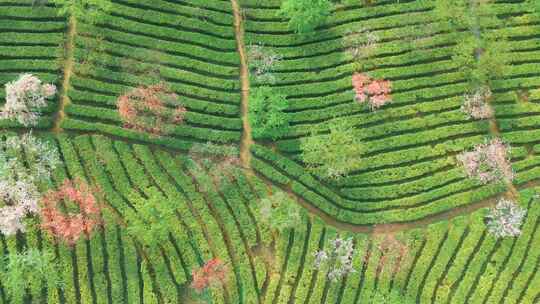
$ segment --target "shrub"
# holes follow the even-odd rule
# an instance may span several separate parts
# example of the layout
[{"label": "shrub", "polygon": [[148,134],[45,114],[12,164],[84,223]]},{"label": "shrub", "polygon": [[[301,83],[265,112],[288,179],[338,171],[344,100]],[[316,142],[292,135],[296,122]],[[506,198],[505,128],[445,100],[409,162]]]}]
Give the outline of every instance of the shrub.
[{"label": "shrub", "polygon": [[[117,105],[120,117],[123,122],[125,128],[132,129],[141,132],[148,132],[154,135],[168,134],[172,132],[172,124],[178,124],[183,122],[184,117],[186,110],[177,100],[179,96],[168,90],[164,84],[161,83],[156,85],[138,87],[119,97],[117,101]],[[175,109],[170,109],[165,105],[172,105]]]},{"label": "shrub", "polygon": [[[45,194],[41,201],[43,206],[41,210],[42,228],[54,237],[63,241],[70,245],[75,244],[80,237],[84,235],[88,238],[100,221],[100,207],[97,199],[94,193],[98,193],[97,189],[91,187],[83,181],[78,178],[73,181],[69,180],[65,180],[62,186],[57,190],[52,190]],[[78,206],[78,212],[74,213],[64,213],[59,205],[62,201],[67,204],[72,203]]]},{"label": "shrub", "polygon": [[323,176],[325,178],[338,178],[346,175],[360,165],[360,154],[363,149],[361,144],[354,133],[354,129],[343,121],[333,122],[329,127],[329,134],[322,134],[320,132],[314,132],[308,137],[302,139],[300,146],[302,153],[302,159],[310,172]]},{"label": "shrub", "polygon": [[488,221],[487,224],[488,231],[495,236],[500,238],[507,237],[512,237],[519,236],[521,232],[520,228],[523,222],[526,212],[526,210],[520,207],[515,203],[507,199],[501,198],[495,207],[491,209],[489,213],[486,217]]},{"label": "shrub", "polygon": [[[20,137],[16,136],[9,137],[4,141],[0,141],[0,198],[4,205],[0,209],[0,231],[6,235],[12,235],[19,231],[24,231],[25,227],[22,221],[25,216],[31,213],[35,213],[39,211],[38,203],[40,194],[35,183],[42,180],[47,180],[50,176],[50,172],[55,169],[60,162],[57,151],[55,147],[43,142],[32,136],[31,132]],[[28,163],[28,168],[24,165]]]},{"label": "shrub", "polygon": [[205,265],[199,268],[192,271],[193,280],[191,285],[198,293],[211,286],[218,283],[224,283],[227,277],[228,269],[226,265],[218,258],[214,258],[205,263]]},{"label": "shrub", "polygon": [[37,282],[45,281],[49,287],[57,286],[61,286],[61,279],[58,274],[60,270],[55,260],[54,254],[49,251],[41,251],[32,248],[22,253],[12,252],[2,258],[0,265],[2,276],[2,282],[3,286],[7,292],[8,297],[12,303],[24,303],[24,299],[25,293],[28,288],[36,288],[35,292],[39,292],[40,284]]},{"label": "shrub", "polygon": [[307,33],[313,31],[318,26],[323,24],[331,13],[333,6],[329,0],[284,0],[278,13],[279,16],[289,18],[289,22],[288,24],[289,28],[297,33]]},{"label": "shrub", "polygon": [[273,229],[281,231],[297,226],[301,221],[301,207],[289,195],[282,191],[280,191],[262,199],[260,203],[260,212],[262,220],[266,223]]},{"label": "shrub", "polygon": [[352,238],[345,239],[337,238],[330,242],[330,247],[326,250],[320,250],[315,253],[315,260],[314,264],[316,269],[321,269],[323,264],[327,264],[329,267],[327,278],[331,281],[336,282],[346,275],[355,271],[352,265],[352,261],[354,253],[354,247]]},{"label": "shrub", "polygon": [[36,125],[40,114],[39,110],[47,106],[47,102],[46,99],[56,95],[56,87],[51,84],[42,84],[41,80],[32,74],[21,74],[17,80],[6,84],[6,102],[0,114],[0,118],[5,119],[16,120],[23,125],[27,127]]},{"label": "shrub", "polygon": [[282,57],[271,50],[259,44],[258,44],[248,46],[248,58],[249,66],[251,74],[258,83],[265,83],[272,84],[276,82],[275,76],[270,72],[279,64]]},{"label": "shrub", "polygon": [[287,110],[289,104],[285,95],[278,93],[270,87],[261,87],[252,89],[250,93],[249,116],[249,121],[251,125],[253,134],[255,138],[269,138],[276,139],[286,134],[289,128],[288,118],[284,110]]},{"label": "shrub", "polygon": [[464,97],[464,103],[462,107],[461,106],[462,111],[469,115],[472,119],[487,119],[493,117],[493,110],[488,103],[488,101],[492,95],[490,88],[486,86],[481,86],[483,87],[478,88],[471,94],[466,94]]},{"label": "shrub", "polygon": [[478,179],[481,183],[486,184],[491,182],[504,181],[511,181],[514,177],[509,158],[509,153],[510,147],[497,138],[487,143],[476,145],[473,151],[465,152],[458,155],[458,159],[462,164],[466,172],[469,177]]},{"label": "shrub", "polygon": [[59,15],[69,15],[74,17],[75,19],[83,21],[91,24],[99,22],[102,18],[104,14],[108,12],[111,8],[112,4],[110,0],[52,0],[50,1],[59,7]]},{"label": "shrub", "polygon": [[352,84],[354,88],[355,94],[355,99],[358,103],[362,103],[367,102],[372,110],[375,110],[381,107],[387,103],[391,102],[391,82],[386,80],[376,80],[371,78],[365,74],[355,73],[352,78]]}]

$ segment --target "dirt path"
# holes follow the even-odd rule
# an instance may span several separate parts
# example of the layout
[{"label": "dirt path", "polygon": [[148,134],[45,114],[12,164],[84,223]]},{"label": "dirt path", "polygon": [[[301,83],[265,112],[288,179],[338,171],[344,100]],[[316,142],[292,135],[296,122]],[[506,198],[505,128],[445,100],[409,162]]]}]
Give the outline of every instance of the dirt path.
[{"label": "dirt path", "polygon": [[65,112],[64,111],[67,104],[69,104],[68,89],[70,84],[70,80],[72,73],[74,58],[74,51],[73,51],[77,25],[75,17],[69,17],[68,26],[67,38],[64,44],[64,64],[63,71],[64,73],[63,78],[62,85],[59,97],[59,104],[58,111],[56,115],[53,123],[52,132],[57,133],[62,131],[61,124],[65,116]]},{"label": "dirt path", "polygon": [[248,119],[249,99],[249,89],[250,85],[249,80],[249,74],[246,54],[245,50],[244,33],[242,15],[240,6],[236,0],[231,0],[232,6],[234,13],[234,21],[235,35],[237,43],[237,47],[240,58],[240,70],[241,92],[241,116],[243,125],[243,129],[240,150],[240,157],[242,165],[244,168],[251,172],[250,162],[251,158],[250,147],[253,142],[250,124]]}]

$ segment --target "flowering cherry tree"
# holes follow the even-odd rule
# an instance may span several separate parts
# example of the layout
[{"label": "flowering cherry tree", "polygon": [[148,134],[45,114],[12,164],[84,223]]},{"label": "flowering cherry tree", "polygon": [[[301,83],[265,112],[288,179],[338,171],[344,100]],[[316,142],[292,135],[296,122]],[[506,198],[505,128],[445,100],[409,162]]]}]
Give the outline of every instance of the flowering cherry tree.
[{"label": "flowering cherry tree", "polygon": [[335,282],[346,275],[355,271],[352,265],[352,261],[354,253],[354,247],[352,238],[345,239],[337,238],[330,242],[330,249],[317,251],[314,255],[315,257],[314,268],[321,269],[325,264],[330,268],[327,274],[327,278],[332,281]]},{"label": "flowering cherry tree", "polygon": [[487,102],[491,97],[492,93],[489,87],[483,86],[474,91],[472,94],[468,94],[464,96],[464,103],[461,108],[463,112],[464,112],[474,119],[487,119],[493,117],[493,110]]},{"label": "flowering cherry tree", "polygon": [[508,145],[504,144],[500,139],[496,138],[486,143],[475,146],[474,150],[461,153],[458,157],[458,161],[462,163],[466,172],[469,177],[477,179],[484,184],[500,181],[510,181],[514,179],[514,174],[510,162],[508,154],[510,149]]},{"label": "flowering cherry tree", "polygon": [[223,284],[226,279],[228,270],[225,264],[218,258],[215,258],[210,260],[203,266],[199,268],[192,271],[192,275],[193,279],[191,286],[193,288],[198,292],[202,291],[208,287],[213,285],[219,282]]},{"label": "flowering cherry tree", "polygon": [[526,210],[522,208],[515,203],[507,199],[501,198],[495,207],[491,209],[489,213],[486,217],[488,219],[487,226],[489,232],[497,237],[512,237],[519,236],[521,232],[520,228],[524,219],[526,212]]},{"label": "flowering cherry tree", "polygon": [[[186,108],[178,102],[178,96],[172,92],[162,83],[154,85],[138,87],[119,97],[117,101],[117,105],[120,117],[124,124],[124,127],[141,132],[148,132],[155,135],[168,134],[173,131],[171,125],[175,124],[179,124],[183,122],[185,113],[187,112]],[[172,109],[166,105],[175,107]]]},{"label": "flowering cherry tree", "polygon": [[15,120],[27,127],[36,125],[40,114],[39,110],[47,106],[47,102],[46,99],[50,98],[56,94],[56,87],[51,84],[42,84],[41,80],[32,74],[21,74],[17,80],[6,84],[6,102],[0,114],[1,118],[6,119]]},{"label": "flowering cherry tree", "polygon": [[[35,213],[39,211],[38,203],[40,195],[35,182],[46,180],[50,177],[50,172],[55,169],[60,162],[57,151],[53,146],[39,140],[31,135],[31,132],[20,137],[16,136],[9,137],[4,141],[0,141],[0,231],[6,235],[12,235],[19,231],[24,231],[25,227],[22,221],[28,214]],[[24,165],[27,163],[28,167]]]},{"label": "flowering cherry tree", "polygon": [[[42,199],[43,206],[41,210],[42,228],[47,231],[52,235],[64,241],[70,245],[75,244],[80,237],[84,235],[89,236],[93,230],[99,223],[100,211],[100,207],[94,194],[98,190],[91,187],[83,181],[78,178],[73,181],[69,180],[65,180],[62,186],[57,191],[49,191]],[[61,211],[58,205],[62,201],[66,203],[73,203],[77,205],[79,209],[79,213],[71,213],[67,214]]]},{"label": "flowering cherry tree", "polygon": [[391,95],[391,82],[387,80],[377,80],[371,78],[365,74],[355,73],[352,78],[352,83],[354,88],[355,96],[355,100],[359,103],[363,103],[367,102],[372,110],[375,110],[390,102],[392,98]]}]

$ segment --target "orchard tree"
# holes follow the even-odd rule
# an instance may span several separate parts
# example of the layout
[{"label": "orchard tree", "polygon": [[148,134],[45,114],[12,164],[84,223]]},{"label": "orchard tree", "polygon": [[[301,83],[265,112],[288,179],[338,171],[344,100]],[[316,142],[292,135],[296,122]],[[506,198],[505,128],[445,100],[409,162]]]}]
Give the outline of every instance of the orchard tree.
[{"label": "orchard tree", "polygon": [[172,132],[175,124],[179,124],[183,123],[185,114],[187,110],[178,100],[178,95],[168,89],[165,84],[161,83],[155,85],[138,87],[119,97],[117,101],[118,112],[125,128],[132,129],[139,132],[147,132],[156,135],[166,135]]},{"label": "orchard tree", "polygon": [[521,227],[526,213],[526,210],[522,208],[514,202],[503,198],[501,198],[495,207],[491,209],[488,215],[486,216],[487,220],[487,228],[490,233],[499,238],[520,236],[521,232],[520,227]]},{"label": "orchard tree", "polygon": [[276,68],[280,63],[282,56],[276,53],[272,50],[260,44],[256,44],[248,46],[248,59],[250,71],[250,75],[257,83],[268,84],[275,84],[276,78],[274,74],[272,74],[272,70]]},{"label": "orchard tree", "polygon": [[513,180],[514,176],[509,157],[510,147],[504,143],[501,139],[497,138],[483,144],[476,145],[473,151],[466,151],[457,156],[458,161],[462,164],[468,177],[476,179],[485,184],[493,182],[501,182],[505,181],[509,182]]},{"label": "orchard tree", "polygon": [[487,86],[483,86],[478,88],[471,94],[466,94],[464,97],[464,103],[460,109],[473,119],[487,119],[492,118],[494,114],[492,109],[488,102],[492,95],[491,89]]},{"label": "orchard tree", "polygon": [[364,150],[354,131],[354,128],[344,121],[335,121],[329,125],[329,133],[323,133],[320,131],[315,131],[308,137],[301,139],[302,159],[307,166],[309,171],[325,178],[338,178],[346,175],[353,170],[359,167],[361,160],[360,154]]},{"label": "orchard tree", "polygon": [[330,15],[333,8],[332,3],[328,0],[284,0],[278,13],[278,16],[289,18],[289,24],[288,22],[289,29],[301,34],[311,32],[318,26],[322,25]]},{"label": "orchard tree", "polygon": [[261,200],[260,205],[260,212],[263,222],[267,223],[271,228],[281,232],[287,229],[293,228],[301,223],[302,209],[294,199],[293,199],[286,193],[282,191],[279,191]]},{"label": "orchard tree", "polygon": [[47,100],[56,94],[56,87],[51,84],[43,84],[39,78],[31,74],[22,74],[16,81],[10,82],[5,85],[6,89],[6,101],[2,110],[0,113],[0,118],[4,119],[15,120],[22,124],[25,127],[37,125],[40,114],[40,110],[47,106]]},{"label": "orchard tree", "polygon": [[286,134],[289,128],[289,124],[287,115],[284,111],[288,108],[289,103],[285,95],[282,94],[269,87],[260,87],[252,89],[250,93],[249,116],[249,121],[255,138],[271,138],[275,140]]},{"label": "orchard tree", "polygon": [[219,283],[223,284],[226,281],[228,273],[228,267],[218,258],[213,258],[205,263],[202,267],[193,270],[192,273],[193,280],[191,284],[191,287],[200,293],[207,288]]},{"label": "orchard tree", "polygon": [[110,0],[49,0],[53,3],[59,8],[59,14],[73,16],[77,20],[83,21],[91,24],[99,22],[104,15],[111,10],[112,4]]},{"label": "orchard tree", "polygon": [[354,89],[355,95],[355,100],[359,103],[368,103],[371,109],[371,110],[375,110],[392,101],[391,93],[391,89],[392,85],[390,81],[381,79],[373,79],[365,74],[355,73],[352,78],[352,84]]},{"label": "orchard tree", "polygon": [[40,195],[37,185],[38,182],[47,181],[50,177],[50,172],[53,171],[60,162],[57,151],[55,147],[34,137],[30,132],[22,136],[11,136],[4,140],[0,141],[0,230],[5,236],[13,235],[18,231],[25,232],[25,226],[23,220],[26,216],[32,213],[37,213],[39,209],[38,203]]},{"label": "orchard tree", "polygon": [[52,288],[61,286],[60,269],[52,252],[48,251],[42,251],[32,248],[22,253],[12,252],[2,257],[0,261],[0,273],[2,273],[2,284],[11,303],[25,303],[25,295],[29,288],[32,294],[39,294],[42,290],[42,282],[46,282],[46,286]]},{"label": "orchard tree", "polygon": [[204,143],[195,143],[189,151],[189,155],[192,161],[188,163],[189,168],[200,183],[201,189],[206,192],[215,187],[219,188],[226,179],[234,175],[240,166],[239,151],[238,147],[231,145],[223,145],[210,142]]},{"label": "orchard tree", "polygon": [[[41,216],[43,229],[52,235],[55,239],[63,241],[70,245],[74,245],[81,237],[86,236],[88,239],[93,231],[100,222],[101,207],[96,196],[99,190],[90,186],[80,179],[66,180],[58,190],[51,190],[43,196],[42,201]],[[79,211],[71,213],[65,213],[59,205],[63,203],[70,206],[76,206]]]},{"label": "orchard tree", "polygon": [[315,252],[315,260],[314,265],[316,269],[323,269],[328,272],[326,274],[328,280],[335,282],[350,273],[355,272],[352,265],[352,262],[354,254],[354,246],[352,238],[345,239],[341,238],[336,238],[330,242],[329,248]]},{"label": "orchard tree", "polygon": [[135,213],[134,211],[126,213],[127,230],[128,234],[132,236],[152,252],[156,252],[160,245],[167,242],[170,234],[177,232],[178,222],[177,223],[175,201],[167,198],[157,189],[153,187],[144,190],[148,197],[146,199],[134,194],[131,196],[130,201],[134,202]]}]

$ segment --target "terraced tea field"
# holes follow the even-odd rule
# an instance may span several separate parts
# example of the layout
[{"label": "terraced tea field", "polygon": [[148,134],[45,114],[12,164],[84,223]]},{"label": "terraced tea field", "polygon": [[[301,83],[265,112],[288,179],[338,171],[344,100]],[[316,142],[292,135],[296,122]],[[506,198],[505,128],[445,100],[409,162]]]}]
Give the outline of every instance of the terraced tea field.
[{"label": "terraced tea field", "polygon": [[[279,14],[283,0],[113,0],[105,15],[94,23],[59,14],[54,1],[0,0],[0,83],[2,87],[28,72],[58,87],[33,128],[1,118],[2,140],[29,132],[50,145],[60,161],[48,180],[36,182],[41,193],[60,188],[65,180],[79,180],[96,187],[95,196],[101,203],[98,226],[70,245],[45,229],[39,212],[24,218],[26,229],[15,234],[0,233],[0,303],[214,303],[233,304],[480,303],[540,304],[540,12],[537,1],[511,0],[482,1],[504,26],[487,21],[482,37],[501,35],[509,45],[494,52],[504,61],[500,76],[489,81],[491,95],[486,103],[494,112],[488,119],[471,119],[463,110],[464,96],[470,92],[469,74],[461,67],[455,51],[469,37],[480,37],[475,31],[442,18],[436,4],[447,0],[333,1],[330,17],[305,36],[290,29],[289,18]],[[331,134],[335,122],[346,122],[348,130],[362,146],[359,164],[342,177],[330,179],[312,170],[305,160],[305,142],[316,133]],[[125,121],[119,101],[126,91],[164,84],[181,106],[181,119],[157,121],[169,131],[160,135]],[[514,178],[487,184],[468,175],[461,160],[462,153],[497,137],[510,147],[507,156]],[[283,113],[289,126],[284,134],[275,138],[253,135],[254,91],[269,87],[274,96],[285,96],[289,103]],[[52,253],[60,284],[47,280],[47,273],[28,277],[18,289],[21,299],[13,296],[14,271],[7,266],[10,257],[33,248]],[[375,110],[355,99],[352,78],[359,73],[391,82],[391,102]],[[500,198],[506,198],[525,211],[516,237],[497,237],[490,228],[488,217]],[[265,215],[282,202],[265,203],[277,193],[285,193],[295,205],[280,217],[290,215],[300,205],[297,221],[281,230],[271,225]],[[250,51],[255,45],[276,54],[276,62],[270,69],[274,81],[264,82],[256,79]],[[371,54],[359,60],[351,53],[351,31],[376,37]],[[197,289],[198,271],[214,259],[223,264],[225,277]],[[321,264],[319,252],[333,252],[336,242],[350,239],[354,249],[346,262],[330,258]],[[142,116],[157,127],[152,115],[180,109],[172,100],[146,108]],[[15,150],[29,172],[35,168],[27,146]],[[60,209],[65,213],[85,212],[66,198]],[[353,268],[333,280],[329,274],[343,262]],[[476,62],[488,51],[487,47],[467,54]],[[216,147],[228,149],[235,155],[216,156]],[[6,158],[2,153],[0,178],[4,179]],[[3,193],[0,208],[11,207]],[[9,96],[2,88],[0,95],[2,105]],[[157,243],[144,232],[155,230]],[[143,230],[131,230],[138,220]],[[336,153],[350,148],[344,144]],[[475,0],[458,0],[474,5]]]}]

